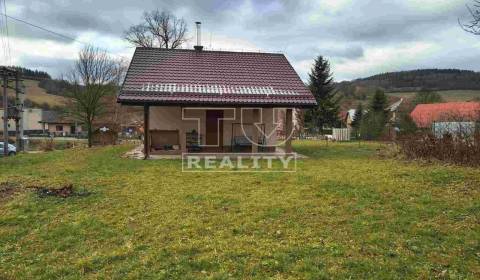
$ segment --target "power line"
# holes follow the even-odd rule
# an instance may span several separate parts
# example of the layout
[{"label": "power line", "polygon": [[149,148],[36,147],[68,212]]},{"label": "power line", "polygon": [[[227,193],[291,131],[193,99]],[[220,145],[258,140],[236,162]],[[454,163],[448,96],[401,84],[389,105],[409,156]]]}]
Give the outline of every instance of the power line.
[{"label": "power line", "polygon": [[[7,48],[5,38],[6,40],[4,25],[4,17],[2,16],[0,16],[0,41],[3,53],[3,57],[5,60],[5,64],[9,63],[8,62],[7,59]],[[0,0],[0,12],[3,11],[2,5],[2,1]]]},{"label": "power line", "polygon": [[10,46],[9,39],[8,20],[7,15],[6,0],[3,0],[3,5],[4,10],[3,10],[5,17],[5,21],[6,39],[7,59],[10,65],[11,63],[12,65],[11,56]]},{"label": "power line", "polygon": [[17,21],[30,26],[40,29],[44,31],[63,38],[66,39],[80,43],[85,45],[89,45],[89,43],[83,42],[72,37],[56,32],[40,26],[26,21],[15,17],[10,16],[6,14],[0,13],[2,15],[13,20]]},{"label": "power line", "polygon": [[[84,42],[72,37],[49,29],[38,25],[27,21],[25,20],[10,16],[6,14],[0,12],[0,15],[2,15],[13,20],[30,26],[60,37],[88,46],[93,46],[93,44]],[[110,54],[119,58],[124,58],[124,57],[117,54],[115,54],[108,50],[104,48],[98,48],[105,51],[106,52],[110,53]]]}]

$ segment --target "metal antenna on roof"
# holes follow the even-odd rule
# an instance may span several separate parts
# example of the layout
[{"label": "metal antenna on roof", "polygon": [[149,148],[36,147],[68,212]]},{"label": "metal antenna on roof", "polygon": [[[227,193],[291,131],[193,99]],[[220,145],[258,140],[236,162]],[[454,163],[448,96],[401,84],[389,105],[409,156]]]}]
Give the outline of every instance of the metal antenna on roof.
[{"label": "metal antenna on roof", "polygon": [[209,48],[212,49],[212,32],[210,32],[210,43]]}]

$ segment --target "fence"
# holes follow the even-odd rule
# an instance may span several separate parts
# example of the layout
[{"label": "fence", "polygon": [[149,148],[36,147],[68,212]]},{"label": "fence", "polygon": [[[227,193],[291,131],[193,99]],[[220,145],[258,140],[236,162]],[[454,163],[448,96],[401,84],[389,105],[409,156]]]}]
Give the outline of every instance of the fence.
[{"label": "fence", "polygon": [[346,128],[333,128],[332,135],[333,140],[338,141],[350,141],[351,131],[350,129]]}]

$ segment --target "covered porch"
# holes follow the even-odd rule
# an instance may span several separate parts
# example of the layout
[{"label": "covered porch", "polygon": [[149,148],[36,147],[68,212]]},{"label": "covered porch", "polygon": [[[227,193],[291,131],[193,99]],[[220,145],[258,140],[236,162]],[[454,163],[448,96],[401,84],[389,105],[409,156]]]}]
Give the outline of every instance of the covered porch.
[{"label": "covered porch", "polygon": [[[293,124],[293,108],[255,107],[248,108],[234,107],[199,107],[171,106],[163,106],[144,104],[144,139],[143,152],[145,158],[156,157],[164,158],[177,157],[183,153],[272,153],[276,152],[285,153],[292,153],[291,140],[288,136],[284,144],[284,150],[277,148],[278,143],[277,139],[278,127],[284,128],[284,135],[291,135]],[[276,118],[280,109],[286,113],[282,125],[278,125],[280,120]]]}]

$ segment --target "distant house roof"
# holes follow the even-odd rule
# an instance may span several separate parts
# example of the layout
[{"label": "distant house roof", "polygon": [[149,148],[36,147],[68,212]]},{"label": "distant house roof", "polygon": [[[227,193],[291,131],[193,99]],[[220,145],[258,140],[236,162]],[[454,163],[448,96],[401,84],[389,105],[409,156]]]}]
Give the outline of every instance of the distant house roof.
[{"label": "distant house roof", "polygon": [[356,111],[356,109],[352,109],[348,110],[347,115],[348,118],[348,115],[353,122],[355,117]]},{"label": "distant house roof", "polygon": [[452,102],[448,103],[422,104],[417,105],[415,109],[412,111],[411,116],[415,122],[418,127],[426,128],[431,127],[433,122],[448,121],[471,121],[480,119],[480,103],[476,102]]},{"label": "distant house roof", "polygon": [[402,104],[404,100],[402,97],[400,100],[394,103],[389,106],[388,106],[387,110],[391,111],[389,112],[393,112],[397,111],[401,104]]},{"label": "distant house roof", "polygon": [[283,54],[244,52],[207,51],[149,48],[137,48],[134,55],[117,101],[123,104],[132,105],[150,104],[163,105],[244,105],[309,107],[316,105],[315,99]]},{"label": "distant house roof", "polygon": [[74,124],[75,120],[67,116],[66,116],[62,113],[55,111],[42,111],[42,117],[40,121],[38,122],[42,123],[59,124]]}]

